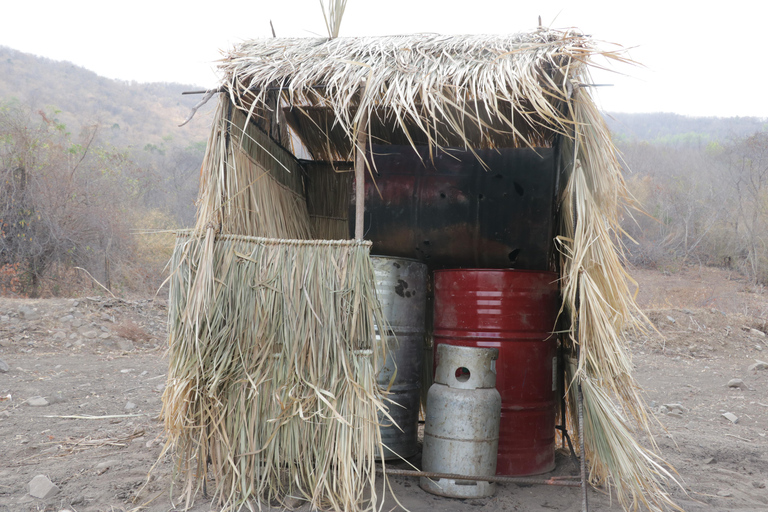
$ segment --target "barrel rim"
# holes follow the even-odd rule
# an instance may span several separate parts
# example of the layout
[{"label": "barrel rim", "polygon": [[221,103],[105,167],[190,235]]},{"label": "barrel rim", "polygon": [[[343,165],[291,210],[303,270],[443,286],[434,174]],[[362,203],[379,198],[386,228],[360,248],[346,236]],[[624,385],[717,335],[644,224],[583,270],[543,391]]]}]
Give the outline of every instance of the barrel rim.
[{"label": "barrel rim", "polygon": [[510,268],[506,269],[480,268],[461,268],[459,269],[435,269],[433,274],[444,273],[491,273],[495,272],[513,274],[511,273],[520,274],[524,273],[527,274],[537,274],[546,275],[548,274],[559,278],[559,273],[552,271],[545,271],[526,269],[514,269]]}]

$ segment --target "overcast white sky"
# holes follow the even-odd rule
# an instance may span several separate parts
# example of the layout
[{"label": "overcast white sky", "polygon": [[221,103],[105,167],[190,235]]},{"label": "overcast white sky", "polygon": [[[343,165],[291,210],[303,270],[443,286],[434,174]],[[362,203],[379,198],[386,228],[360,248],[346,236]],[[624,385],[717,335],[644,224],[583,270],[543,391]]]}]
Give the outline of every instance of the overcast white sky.
[{"label": "overcast white sky", "polygon": [[[383,35],[428,32],[451,34],[515,33],[535,28],[540,14],[544,24],[556,28],[577,27],[596,38],[629,47],[631,57],[643,64],[645,68],[615,68],[621,74],[596,75],[595,82],[615,84],[598,90],[598,101],[605,110],[624,112],[671,112],[694,116],[749,116],[768,117],[766,86],[768,71],[764,57],[768,3],[764,0],[734,0],[713,3],[685,0],[591,1],[445,0],[349,0],[340,36]],[[125,3],[106,0],[21,0],[3,2],[0,45],[57,60],[67,60],[107,77],[125,80],[179,82],[205,87],[216,85],[215,63],[222,51],[243,40],[271,36],[269,21],[273,22],[278,37],[326,35],[318,0],[231,0],[223,1],[133,0]]]}]

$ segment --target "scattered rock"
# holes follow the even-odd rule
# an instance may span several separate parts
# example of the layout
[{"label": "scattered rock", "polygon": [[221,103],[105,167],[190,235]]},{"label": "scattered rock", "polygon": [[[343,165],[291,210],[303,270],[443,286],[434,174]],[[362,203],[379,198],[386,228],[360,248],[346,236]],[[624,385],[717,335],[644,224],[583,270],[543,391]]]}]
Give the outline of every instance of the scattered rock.
[{"label": "scattered rock", "polygon": [[7,373],[10,369],[10,368],[1,358],[0,360],[0,373]]},{"label": "scattered rock", "polygon": [[10,321],[10,317],[7,315],[0,315],[0,322],[5,323],[6,323]]},{"label": "scattered rock", "polygon": [[702,463],[706,465],[713,464],[711,463],[715,462],[715,459],[711,457],[708,458],[703,460]]},{"label": "scattered rock", "polygon": [[763,361],[757,360],[756,359],[756,363],[753,364],[748,367],[748,370],[752,371],[755,370],[768,370],[768,363]]},{"label": "scattered rock", "polygon": [[733,496],[732,491],[722,490],[717,492],[717,495],[721,497],[729,497]]},{"label": "scattered rock", "polygon": [[130,402],[127,402],[124,408],[126,410],[131,410],[136,408],[136,404],[132,402],[128,401]]},{"label": "scattered rock", "polygon": [[722,414],[722,416],[730,421],[734,424],[738,423],[739,419],[735,414],[728,412],[726,412]]},{"label": "scattered rock", "polygon": [[760,489],[764,489],[766,486],[767,485],[763,482],[755,481],[752,482],[753,487]]},{"label": "scattered rock", "polygon": [[676,321],[673,317],[669,316],[666,316],[666,318],[670,323],[675,324],[676,322]]},{"label": "scattered rock", "polygon": [[46,475],[36,475],[28,484],[28,493],[33,497],[41,499],[47,499],[53,497],[59,492],[59,488],[54,484],[50,480]]},{"label": "scattered rock", "polygon": [[37,308],[33,308],[27,305],[23,305],[18,308],[19,315],[24,319],[29,321],[39,319],[41,316]]},{"label": "scattered rock", "polygon": [[118,348],[123,351],[130,351],[134,350],[134,343],[129,340],[118,340],[117,343]]},{"label": "scattered rock", "polygon": [[93,339],[97,337],[98,336],[98,332],[94,330],[90,330],[82,333],[83,337],[87,338],[88,339]]},{"label": "scattered rock", "polygon": [[299,498],[287,496],[283,500],[283,505],[289,510],[297,509],[303,505],[306,501]]},{"label": "scattered rock", "polygon": [[81,327],[83,325],[83,321],[82,320],[78,318],[74,318],[72,321],[72,327],[77,328]]},{"label": "scattered rock", "polygon": [[66,333],[63,332],[63,331],[59,331],[54,334],[53,338],[57,340],[61,340],[66,339]]},{"label": "scattered rock", "polygon": [[736,378],[734,378],[729,381],[727,385],[730,388],[744,388],[746,387],[742,379]]},{"label": "scattered rock", "polygon": [[109,339],[111,336],[111,334],[107,332],[104,332],[99,335],[100,340],[101,339]]},{"label": "scattered rock", "polygon": [[74,318],[73,316],[68,314],[64,316],[59,319],[61,323],[67,323],[73,320]]},{"label": "scattered rock", "polygon": [[685,407],[678,403],[673,403],[669,404],[665,404],[664,407],[666,407],[668,411],[673,412],[671,411],[676,411],[680,413],[681,414],[687,412],[687,410]]},{"label": "scattered rock", "polygon": [[43,397],[39,396],[35,396],[28,399],[27,402],[28,405],[34,407],[44,407],[49,405],[49,402]]},{"label": "scattered rock", "polygon": [[750,334],[756,335],[760,337],[766,337],[766,334],[762,331],[756,329],[750,328],[749,331]]}]

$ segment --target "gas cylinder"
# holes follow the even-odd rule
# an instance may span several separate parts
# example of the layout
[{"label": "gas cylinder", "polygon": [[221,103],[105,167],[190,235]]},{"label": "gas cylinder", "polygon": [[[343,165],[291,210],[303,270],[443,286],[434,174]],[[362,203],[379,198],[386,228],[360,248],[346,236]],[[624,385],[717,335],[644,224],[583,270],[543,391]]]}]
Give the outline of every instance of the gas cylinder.
[{"label": "gas cylinder", "polygon": [[[437,347],[438,363],[434,383],[428,391],[422,462],[424,472],[450,473],[471,476],[494,476],[496,471],[501,405],[501,397],[495,386],[496,381],[495,362],[498,356],[498,349],[443,345]],[[448,497],[465,498],[487,497],[495,493],[495,484],[490,482],[447,479],[433,479],[422,477],[419,485],[428,492]]]}]

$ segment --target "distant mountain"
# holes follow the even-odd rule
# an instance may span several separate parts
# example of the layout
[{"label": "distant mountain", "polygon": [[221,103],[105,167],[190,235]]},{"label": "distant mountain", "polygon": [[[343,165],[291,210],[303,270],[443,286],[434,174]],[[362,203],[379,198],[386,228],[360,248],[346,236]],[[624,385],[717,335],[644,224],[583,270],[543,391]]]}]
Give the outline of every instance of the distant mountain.
[{"label": "distant mountain", "polygon": [[722,142],[745,137],[759,131],[768,131],[768,119],[753,117],[733,117],[729,118],[707,117],[691,117],[669,113],[645,113],[639,114],[617,113],[606,113],[605,118],[616,142],[648,142],[658,144],[693,146],[706,145],[712,141]]},{"label": "distant mountain", "polygon": [[148,145],[158,146],[172,139],[183,145],[207,139],[209,123],[204,111],[198,113],[195,120],[182,128],[178,127],[201,97],[197,95],[181,95],[183,91],[197,90],[201,87],[171,83],[142,83],[119,81],[101,77],[93,72],[68,62],[55,61],[0,46],[0,103],[16,101],[29,106],[33,109],[49,112],[53,109],[59,122],[66,124],[68,130],[76,137],[82,126],[99,125],[102,138],[117,146],[142,148]]}]

